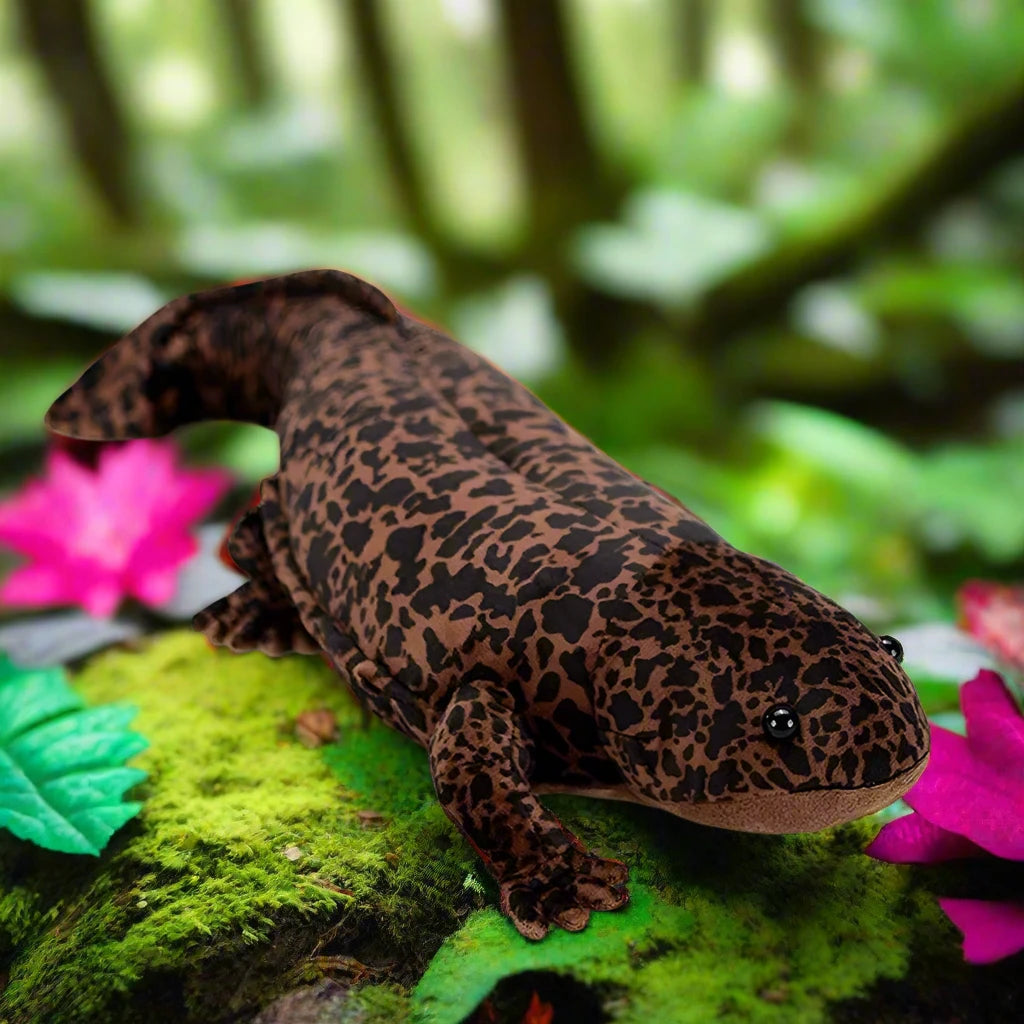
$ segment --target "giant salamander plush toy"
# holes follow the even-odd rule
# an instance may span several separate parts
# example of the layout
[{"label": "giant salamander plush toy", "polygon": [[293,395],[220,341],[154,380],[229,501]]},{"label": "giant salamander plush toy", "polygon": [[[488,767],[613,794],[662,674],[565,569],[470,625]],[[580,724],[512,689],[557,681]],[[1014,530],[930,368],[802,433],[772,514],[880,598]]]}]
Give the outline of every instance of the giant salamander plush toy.
[{"label": "giant salamander plush toy", "polygon": [[539,800],[542,793],[569,792],[642,803],[718,828],[775,833],[812,831],[874,812],[900,797],[922,773],[930,747],[927,723],[894,639],[875,635],[845,610],[771,562],[738,551],[677,501],[618,465],[492,364],[430,326],[403,315],[374,287],[343,272],[312,271],[186,296],[167,304],[90,366],[47,413],[50,429],[73,437],[102,440],[158,436],[198,419],[241,420],[275,428],[280,440],[280,472],[262,483],[261,502],[238,523],[228,549],[249,582],[196,616],[195,624],[216,644],[275,655],[322,652],[376,715],[426,748],[438,799],[500,885],[501,907],[524,937],[540,939],[552,925],[580,931],[594,910],[614,910],[627,901],[625,864],[590,853]]}]

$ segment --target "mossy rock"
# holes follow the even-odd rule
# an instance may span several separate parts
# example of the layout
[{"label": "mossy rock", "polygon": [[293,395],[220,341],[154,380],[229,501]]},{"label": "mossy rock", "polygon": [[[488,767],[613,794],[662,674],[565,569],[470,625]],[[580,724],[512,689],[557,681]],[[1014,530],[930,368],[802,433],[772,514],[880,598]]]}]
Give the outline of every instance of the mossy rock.
[{"label": "mossy rock", "polygon": [[[423,751],[376,722],[364,728],[360,708],[324,664],[313,658],[271,659],[212,650],[196,635],[172,632],[136,651],[112,651],[91,661],[73,681],[90,703],[129,700],[141,709],[134,725],[152,744],[135,762],[148,771],[142,815],[119,832],[100,859],[46,853],[5,834],[0,839],[0,1017],[3,1024],[157,1021],[180,1022],[277,1021],[360,1022],[520,1020],[533,991],[555,1007],[554,1021],[851,1021],[881,1019],[879,1006],[914,993],[916,976],[933,991],[952,984],[961,999],[978,994],[1005,1010],[1013,976],[999,966],[984,975],[960,964],[957,936],[913,873],[862,856],[871,828],[861,823],[809,837],[751,836],[699,828],[646,808],[553,797],[552,808],[591,847],[630,863],[632,902],[623,912],[597,914],[582,934],[554,933],[541,943],[528,943],[495,910],[496,888],[436,804]],[[314,751],[296,742],[293,723],[300,711],[330,708],[342,727],[340,742]]]}]

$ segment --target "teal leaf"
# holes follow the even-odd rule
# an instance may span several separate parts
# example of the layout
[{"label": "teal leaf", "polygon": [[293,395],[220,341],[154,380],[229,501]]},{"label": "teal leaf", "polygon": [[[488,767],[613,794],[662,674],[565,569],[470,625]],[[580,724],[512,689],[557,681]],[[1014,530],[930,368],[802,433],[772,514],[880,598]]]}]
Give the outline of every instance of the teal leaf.
[{"label": "teal leaf", "polygon": [[0,656],[0,824],[18,837],[59,852],[99,854],[116,830],[140,811],[141,804],[123,801],[123,794],[147,776],[143,770],[124,766],[125,761],[147,747],[147,740],[126,728],[137,712],[132,706],[114,704],[88,709],[67,684],[62,668],[18,669],[6,656]]}]

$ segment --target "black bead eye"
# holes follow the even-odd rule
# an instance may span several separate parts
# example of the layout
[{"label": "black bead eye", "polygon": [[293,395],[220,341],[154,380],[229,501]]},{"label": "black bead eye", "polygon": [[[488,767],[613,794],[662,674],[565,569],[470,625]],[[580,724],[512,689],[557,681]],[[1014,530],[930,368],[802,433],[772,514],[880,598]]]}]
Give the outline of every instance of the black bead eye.
[{"label": "black bead eye", "polygon": [[886,635],[878,637],[882,647],[896,660],[897,664],[902,664],[904,656],[903,648],[900,642],[896,638]]},{"label": "black bead eye", "polygon": [[763,720],[763,725],[766,735],[773,740],[784,740],[792,738],[798,731],[799,726],[797,714],[789,705],[779,705],[768,710],[765,714]]}]

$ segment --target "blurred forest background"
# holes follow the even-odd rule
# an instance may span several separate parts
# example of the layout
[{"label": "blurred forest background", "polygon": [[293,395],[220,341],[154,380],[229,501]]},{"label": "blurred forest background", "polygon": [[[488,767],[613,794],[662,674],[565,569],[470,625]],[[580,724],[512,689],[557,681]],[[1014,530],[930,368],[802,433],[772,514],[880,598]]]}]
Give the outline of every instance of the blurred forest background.
[{"label": "blurred forest background", "polygon": [[[445,327],[526,382],[560,414],[636,472],[679,496],[735,544],[781,562],[879,628],[953,617],[953,592],[965,578],[1021,576],[1024,533],[1024,3],[1012,0],[265,0],[0,0],[0,493],[40,469],[45,442],[40,420],[49,402],[112,340],[176,294],[230,280],[318,266],[344,267],[379,284],[407,309]],[[255,427],[193,427],[182,440],[198,460],[230,464],[241,480],[235,508],[276,462],[276,439]]]}]

